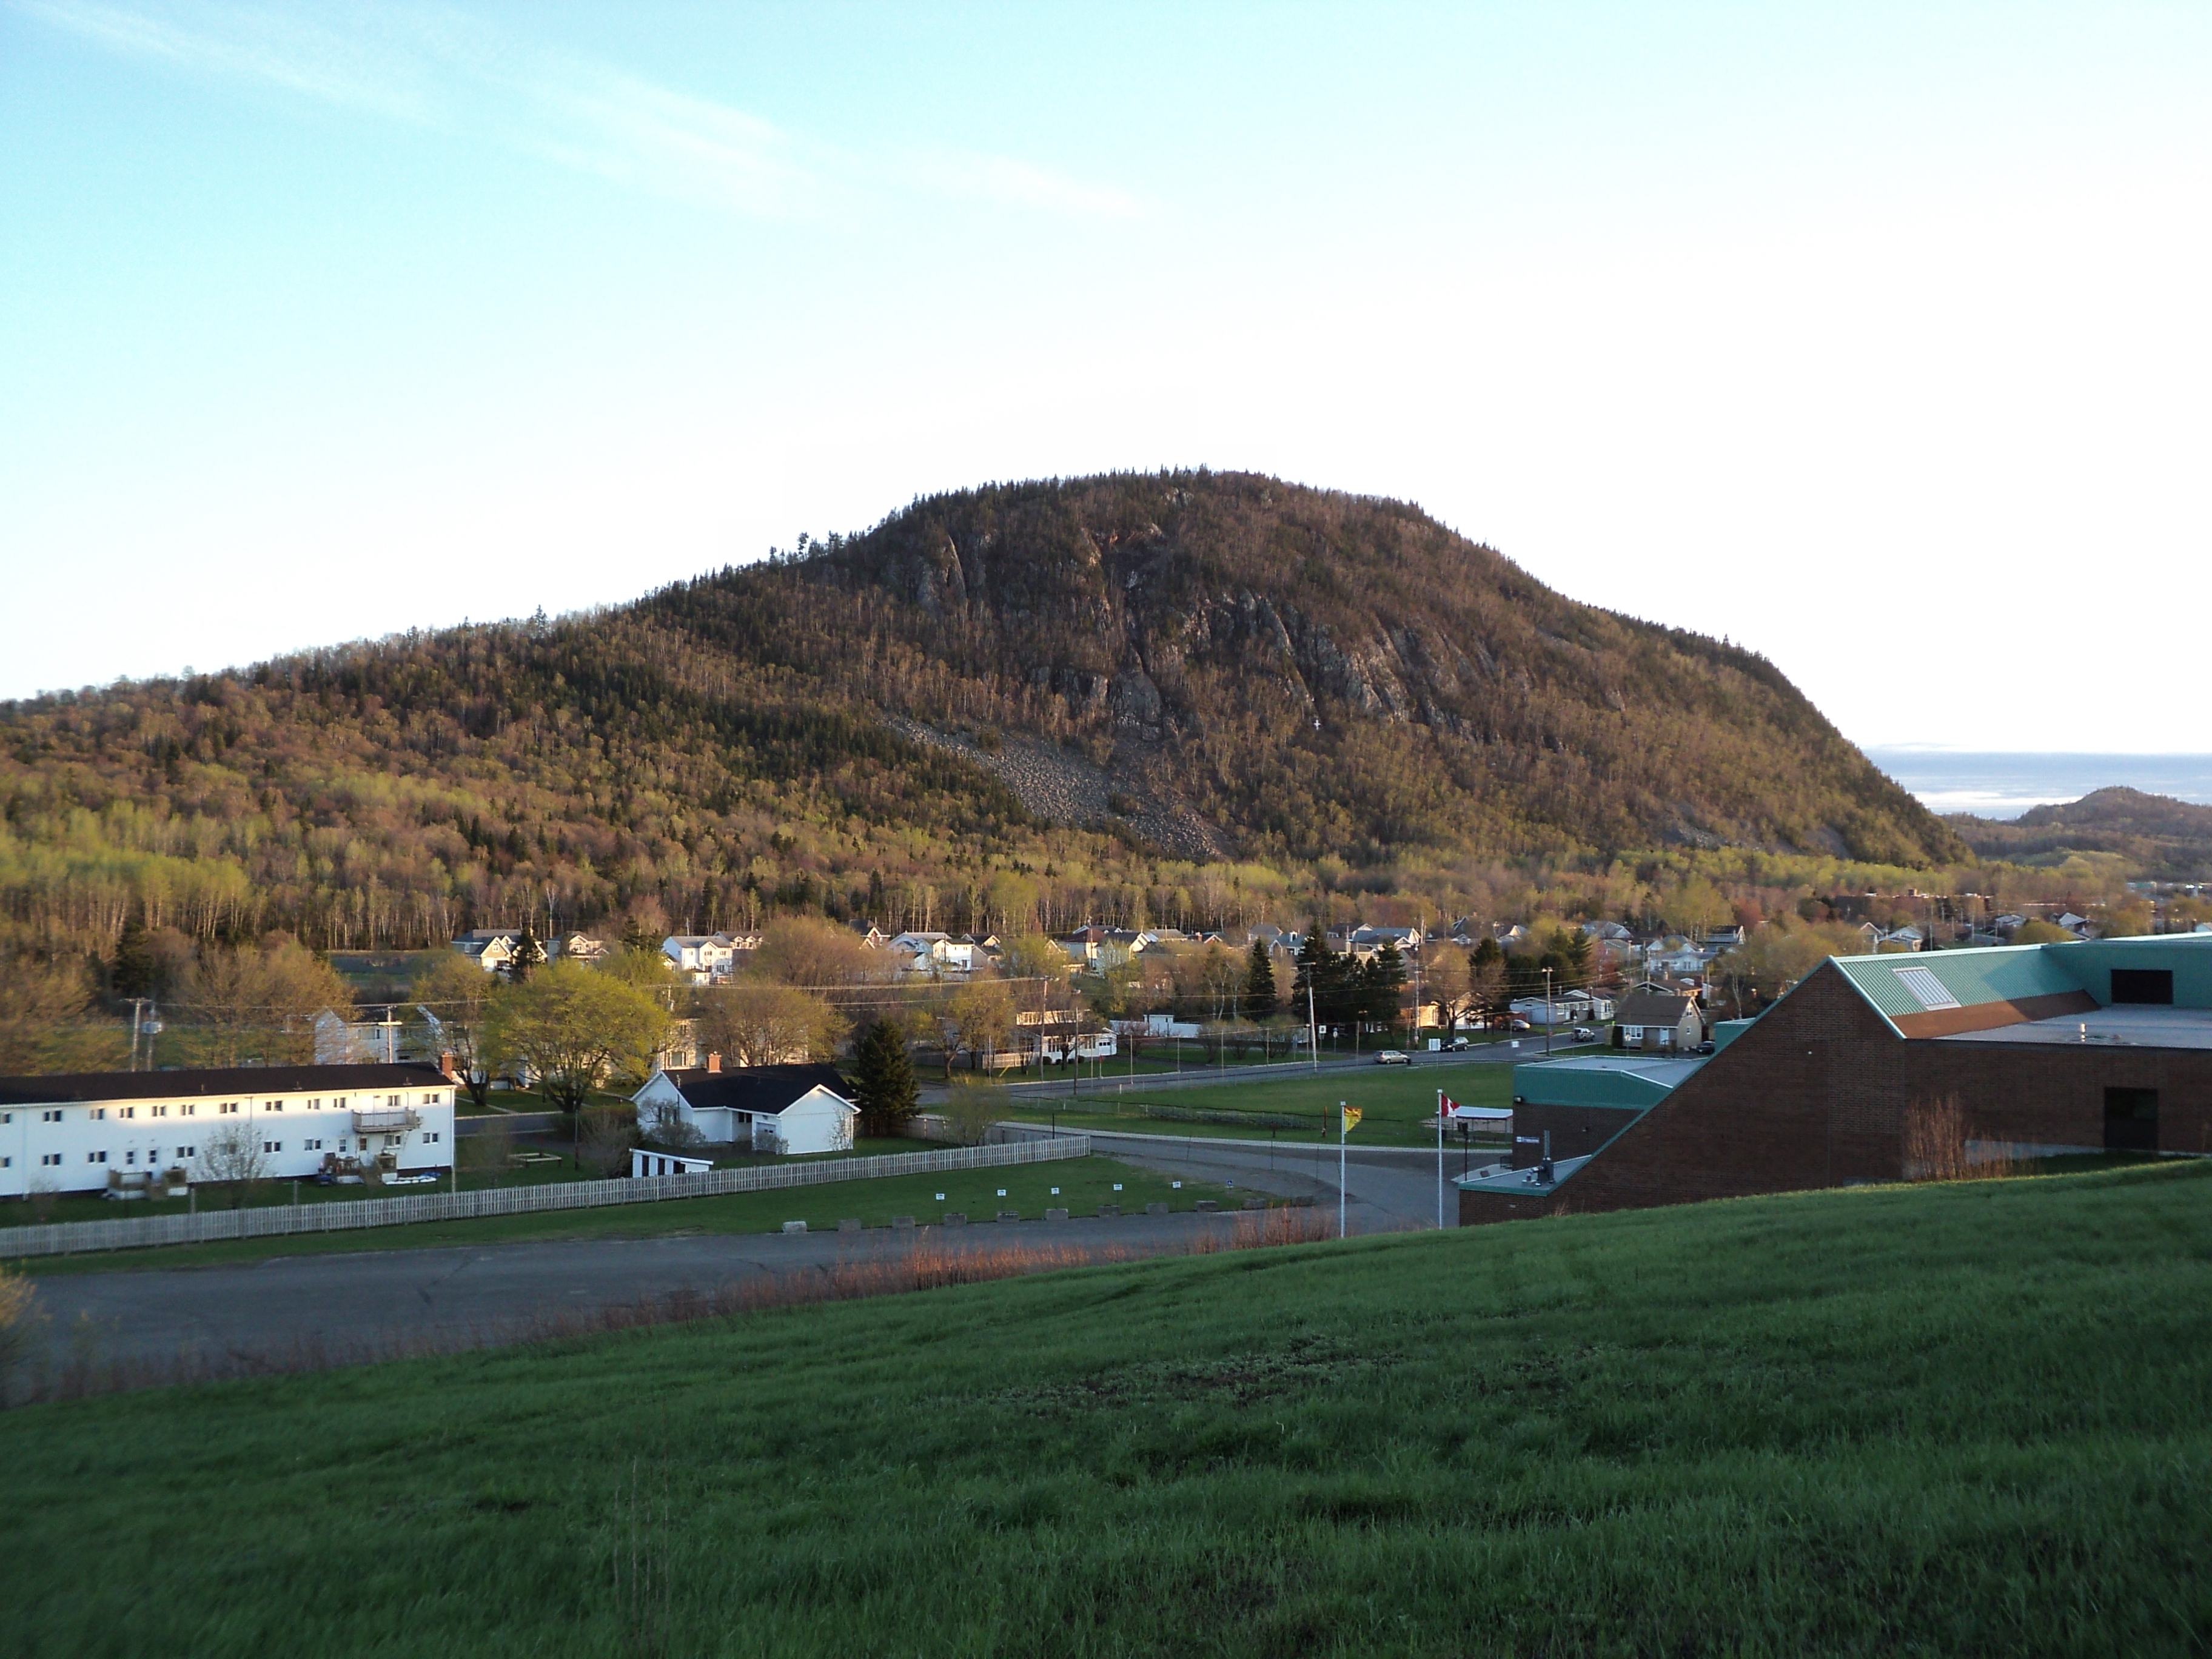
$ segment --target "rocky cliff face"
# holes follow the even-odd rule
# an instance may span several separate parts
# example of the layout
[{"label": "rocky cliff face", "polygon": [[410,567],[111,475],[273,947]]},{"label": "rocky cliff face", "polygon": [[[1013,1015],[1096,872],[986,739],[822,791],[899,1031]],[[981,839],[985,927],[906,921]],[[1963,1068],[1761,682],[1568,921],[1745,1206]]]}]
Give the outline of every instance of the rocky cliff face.
[{"label": "rocky cliff face", "polygon": [[802,560],[718,578],[722,598],[777,617],[775,653],[890,714],[939,732],[987,727],[1060,747],[1133,786],[1142,804],[1210,823],[1216,846],[1373,860],[1409,844],[1491,853],[1620,848],[1674,842],[1821,851],[1911,863],[1960,855],[1957,838],[1871,765],[1764,659],[1693,634],[1654,627],[1569,600],[1406,505],[1287,486],[1263,477],[1198,474],[1114,477],[974,490],[921,501],[864,535],[819,546]]}]

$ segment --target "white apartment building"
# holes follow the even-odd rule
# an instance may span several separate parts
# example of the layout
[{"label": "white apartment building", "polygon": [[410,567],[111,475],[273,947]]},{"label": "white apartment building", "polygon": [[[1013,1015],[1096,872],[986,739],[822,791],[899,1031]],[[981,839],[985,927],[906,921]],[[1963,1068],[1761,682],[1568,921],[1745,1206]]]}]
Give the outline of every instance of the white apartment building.
[{"label": "white apartment building", "polygon": [[372,1166],[386,1176],[438,1170],[452,1165],[455,1082],[433,1066],[421,1065],[303,1066],[0,1078],[0,1197],[105,1190],[141,1197],[148,1190],[216,1178],[219,1144],[253,1148],[263,1179],[308,1179],[325,1170],[350,1174]]}]

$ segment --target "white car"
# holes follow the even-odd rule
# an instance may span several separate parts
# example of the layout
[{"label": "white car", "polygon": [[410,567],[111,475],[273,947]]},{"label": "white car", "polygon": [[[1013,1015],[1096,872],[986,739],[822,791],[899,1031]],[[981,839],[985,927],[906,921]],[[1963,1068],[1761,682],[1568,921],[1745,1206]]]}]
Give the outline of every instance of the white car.
[{"label": "white car", "polygon": [[1596,1032],[1591,1028],[1584,1026],[1578,1026],[1573,1029],[1572,1036],[1576,1042],[1587,1043],[1596,1041]]},{"label": "white car", "polygon": [[1375,1057],[1375,1063],[1381,1065],[1411,1065],[1410,1056],[1403,1051],[1393,1050],[1383,1050],[1377,1053]]}]

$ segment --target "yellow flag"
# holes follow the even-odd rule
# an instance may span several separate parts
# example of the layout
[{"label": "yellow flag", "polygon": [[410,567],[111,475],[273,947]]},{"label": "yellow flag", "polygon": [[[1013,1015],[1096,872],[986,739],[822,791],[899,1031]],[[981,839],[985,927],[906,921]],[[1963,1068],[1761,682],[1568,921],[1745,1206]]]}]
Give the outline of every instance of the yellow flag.
[{"label": "yellow flag", "polygon": [[1341,1108],[1342,1128],[1345,1133],[1348,1132],[1360,1122],[1363,1115],[1361,1109],[1346,1107]]}]

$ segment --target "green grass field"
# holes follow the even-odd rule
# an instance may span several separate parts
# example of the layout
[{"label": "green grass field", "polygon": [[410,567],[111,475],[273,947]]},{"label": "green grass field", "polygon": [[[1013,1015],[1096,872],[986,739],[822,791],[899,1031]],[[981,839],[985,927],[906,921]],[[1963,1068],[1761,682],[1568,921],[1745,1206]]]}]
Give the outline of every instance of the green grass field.
[{"label": "green grass field", "polygon": [[1361,1109],[1364,1116],[1351,1135],[1354,1145],[1432,1146],[1437,1089],[1462,1104],[1506,1107],[1511,1101],[1511,1067],[1502,1064],[1416,1065],[1406,1067],[1374,1066],[1316,1076],[1285,1075],[1146,1091],[1141,1079],[1120,1094],[1085,1093],[1075,1105],[1016,1094],[1007,1098],[1006,1116],[1030,1122],[1054,1121],[1064,1127],[1268,1138],[1268,1127],[1147,1118],[1137,1107],[1148,1103],[1173,1112],[1196,1109],[1300,1117],[1307,1127],[1274,1131],[1282,1142],[1336,1141],[1335,1113],[1340,1101]]},{"label": "green grass field", "polygon": [[2212,1642],[2212,1165],[2167,1166],[2039,1180],[1843,1192],[1134,1264],[452,1358],[24,1408],[0,1416],[0,1633],[9,1653],[882,1655],[2190,1654]]},{"label": "green grass field", "polygon": [[972,1222],[988,1221],[1003,1207],[1037,1218],[1053,1206],[1090,1215],[1108,1202],[1138,1211],[1147,1202],[1168,1202],[1175,1210],[1188,1210],[1201,1198],[1234,1205],[1244,1195],[1215,1183],[1160,1176],[1106,1158],[1096,1157],[1039,1164],[837,1183],[775,1191],[353,1231],[27,1259],[16,1264],[34,1278],[77,1273],[180,1267],[354,1251],[502,1243],[548,1239],[605,1238],[775,1231],[787,1221],[805,1220],[810,1229],[831,1229],[848,1217],[881,1228],[899,1214],[933,1224],[946,1212],[961,1212]]}]

